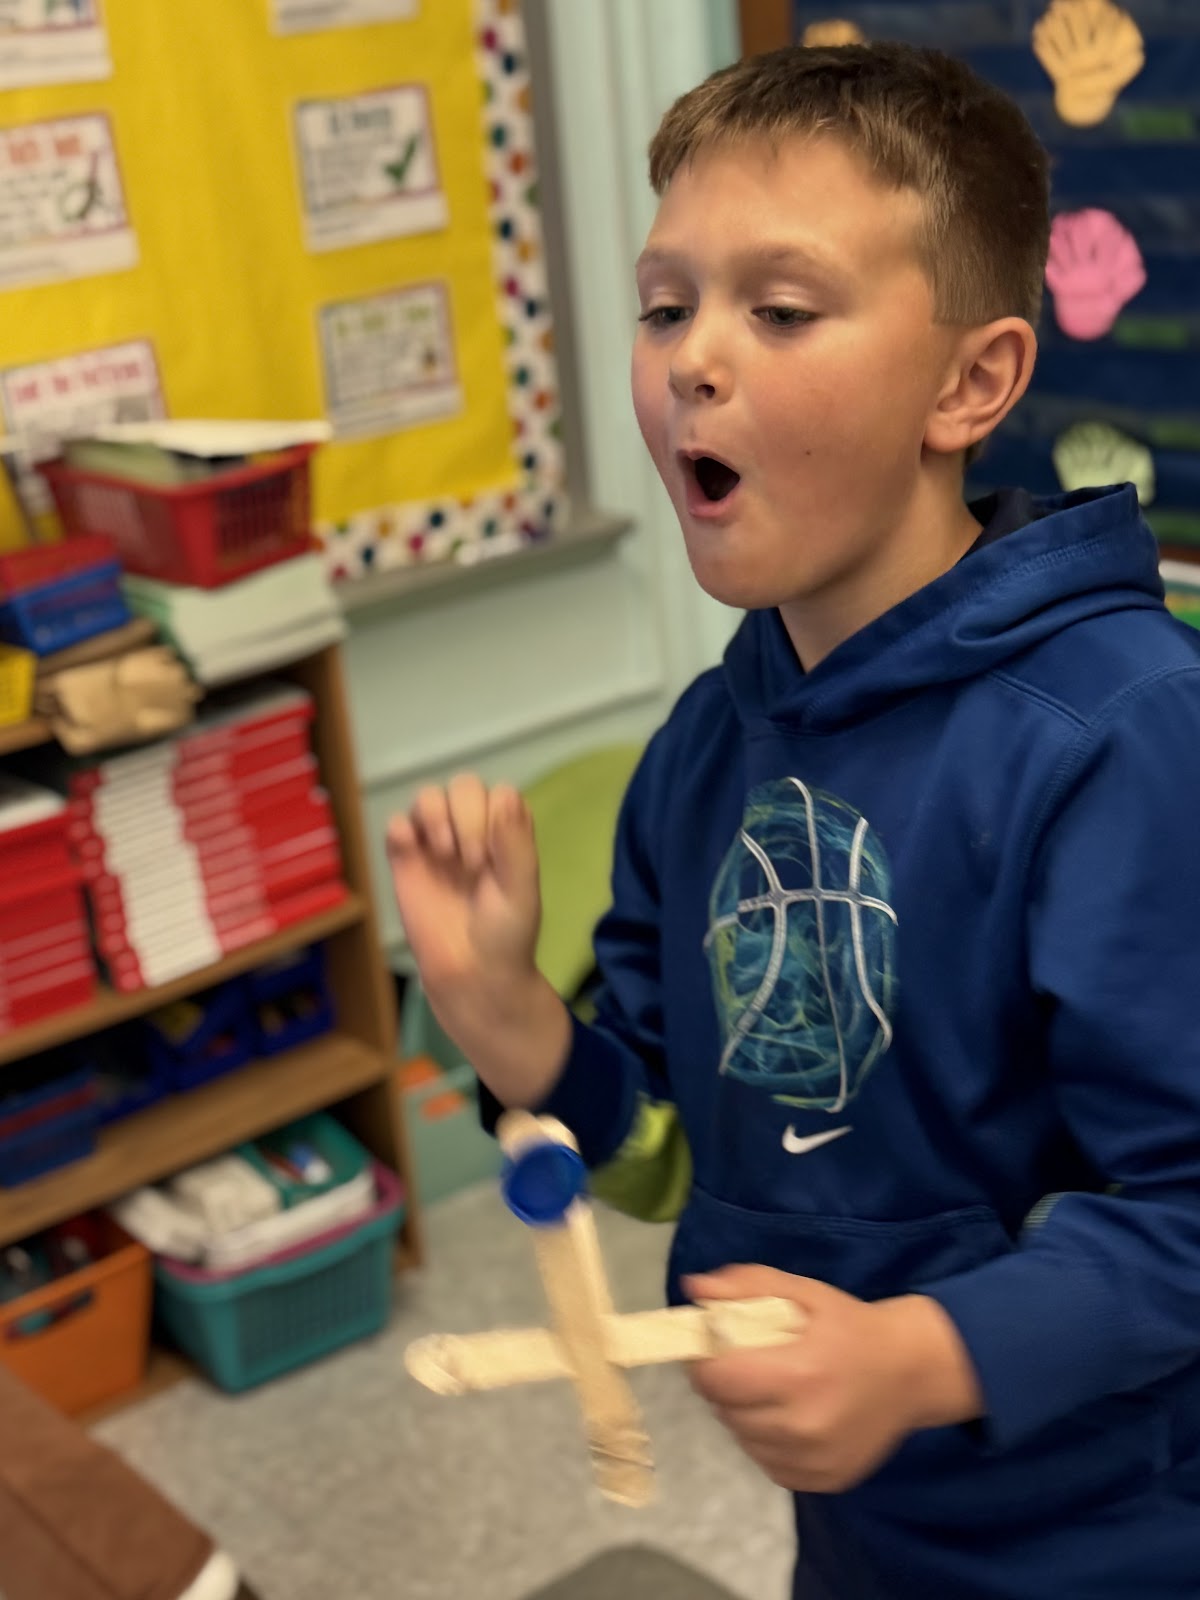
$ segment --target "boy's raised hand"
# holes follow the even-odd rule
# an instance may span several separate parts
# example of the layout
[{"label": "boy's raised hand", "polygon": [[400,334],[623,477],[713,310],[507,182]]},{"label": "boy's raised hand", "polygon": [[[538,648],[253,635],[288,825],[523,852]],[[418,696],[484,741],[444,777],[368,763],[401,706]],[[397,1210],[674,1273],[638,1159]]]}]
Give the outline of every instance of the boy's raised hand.
[{"label": "boy's raised hand", "polygon": [[445,788],[422,789],[408,815],[396,815],[389,827],[387,845],[398,909],[426,992],[438,1021],[506,1107],[539,1105],[556,1082],[570,1048],[571,1022],[566,1007],[536,967],[535,954],[541,915],[538,863],[531,816],[518,792],[504,785],[488,790],[477,776],[458,776]]},{"label": "boy's raised hand", "polygon": [[503,785],[488,790],[476,775],[460,775],[445,788],[429,787],[420,791],[410,813],[392,818],[387,842],[394,887],[406,935],[427,990],[435,997],[461,984],[502,982],[515,975],[526,976],[532,970],[541,914],[537,856],[531,817],[517,790]]},{"label": "boy's raised hand", "polygon": [[822,1283],[759,1266],[732,1266],[712,1274],[683,1280],[685,1291],[696,1301],[774,1296],[793,1300],[806,1314],[806,1327],[791,1343],[771,1348],[732,1351],[692,1365],[691,1381],[744,1450],[774,1482],[791,1491],[836,1494],[857,1485],[882,1465],[908,1435],[918,1429],[960,1423],[979,1417],[985,1408],[974,1369],[952,1321],[934,1300],[914,1295],[869,1304]]}]

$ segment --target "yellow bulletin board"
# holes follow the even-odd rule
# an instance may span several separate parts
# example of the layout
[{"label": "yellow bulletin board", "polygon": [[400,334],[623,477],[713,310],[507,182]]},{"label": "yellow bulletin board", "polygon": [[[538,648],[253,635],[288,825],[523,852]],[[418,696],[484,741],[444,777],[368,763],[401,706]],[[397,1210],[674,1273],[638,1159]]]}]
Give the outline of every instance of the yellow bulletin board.
[{"label": "yellow bulletin board", "polygon": [[[6,433],[22,431],[23,401],[75,363],[69,382],[82,389],[106,352],[142,393],[120,401],[121,378],[103,373],[97,393],[114,415],[330,420],[336,432],[314,461],[314,515],[335,578],[461,554],[464,543],[502,549],[551,533],[565,511],[556,383],[537,209],[529,86],[520,16],[514,0],[325,0],[333,23],[303,21],[306,0],[206,0],[203,5],[122,0],[70,0],[107,49],[111,76],[0,88],[0,408]],[[56,192],[45,261],[38,259],[32,206],[23,220],[4,205],[39,173]],[[0,546],[24,538],[14,501],[0,501]],[[44,0],[28,0],[27,39],[43,32]],[[146,396],[146,370],[157,374],[160,397]]]}]

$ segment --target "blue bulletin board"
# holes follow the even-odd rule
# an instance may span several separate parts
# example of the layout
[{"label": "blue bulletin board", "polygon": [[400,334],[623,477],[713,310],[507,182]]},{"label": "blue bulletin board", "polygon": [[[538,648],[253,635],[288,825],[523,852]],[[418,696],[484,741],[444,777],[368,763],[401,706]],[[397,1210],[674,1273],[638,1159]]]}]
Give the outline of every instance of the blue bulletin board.
[{"label": "blue bulletin board", "polygon": [[1164,547],[1200,555],[1200,0],[831,0],[822,5],[797,0],[792,9],[793,38],[809,43],[891,39],[940,48],[960,57],[1018,101],[1051,155],[1054,228],[1038,363],[1031,391],[971,471],[970,493],[1014,483],[1040,493],[1128,479],[1137,483],[1145,514]]}]

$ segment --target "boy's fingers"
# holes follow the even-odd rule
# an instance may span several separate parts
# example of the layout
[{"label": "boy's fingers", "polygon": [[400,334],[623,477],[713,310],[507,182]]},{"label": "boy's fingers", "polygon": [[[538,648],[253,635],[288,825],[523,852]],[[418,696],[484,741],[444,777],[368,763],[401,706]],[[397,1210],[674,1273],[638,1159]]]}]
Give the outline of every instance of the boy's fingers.
[{"label": "boy's fingers", "polygon": [[692,1301],[746,1299],[773,1297],[789,1300],[804,1310],[815,1313],[848,1299],[842,1291],[820,1281],[787,1273],[760,1265],[730,1265],[709,1274],[686,1276],[682,1279],[683,1290]]},{"label": "boy's fingers", "polygon": [[793,1373],[779,1360],[779,1348],[735,1351],[691,1363],[687,1371],[693,1389],[710,1404],[731,1413],[740,1413],[746,1409],[775,1408]]},{"label": "boy's fingers", "polygon": [[521,796],[510,786],[498,786],[490,795],[488,817],[488,849],[494,872],[501,888],[510,893],[526,892],[536,886],[538,865],[531,818]]},{"label": "boy's fingers", "polygon": [[794,1289],[799,1280],[788,1274],[761,1265],[737,1264],[730,1265],[708,1274],[688,1276],[681,1281],[684,1291],[692,1301],[747,1299],[770,1297],[795,1298]]},{"label": "boy's fingers", "polygon": [[476,872],[482,869],[487,856],[488,804],[487,789],[476,774],[460,774],[451,781],[447,794],[448,810],[462,860],[469,871]]},{"label": "boy's fingers", "polygon": [[714,1405],[713,1410],[718,1420],[745,1445],[768,1449],[785,1447],[795,1439],[784,1419],[784,1413],[777,1404],[751,1404],[743,1406]]},{"label": "boy's fingers", "polygon": [[450,813],[447,795],[443,789],[435,786],[428,786],[419,791],[410,814],[419,839],[425,843],[436,859],[448,863],[457,858],[458,848]]},{"label": "boy's fingers", "polygon": [[411,852],[417,846],[417,837],[415,829],[408,815],[404,813],[398,813],[389,820],[386,838],[386,847],[389,857],[399,857]]}]

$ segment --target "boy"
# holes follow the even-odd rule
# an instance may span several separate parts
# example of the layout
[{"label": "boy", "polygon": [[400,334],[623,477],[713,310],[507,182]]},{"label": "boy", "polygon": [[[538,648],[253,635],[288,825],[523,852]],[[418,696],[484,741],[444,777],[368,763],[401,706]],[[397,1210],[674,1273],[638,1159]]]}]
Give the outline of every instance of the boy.
[{"label": "boy", "polygon": [[603,989],[594,1026],[576,1023],[533,965],[539,906],[535,845],[520,798],[467,777],[423,794],[389,834],[399,907],[434,1010],[502,1104],[547,1108],[575,1130],[599,1192],[651,1217],[680,1216],[669,1268],[672,1298],[788,1294],[809,1314],[806,1332],[783,1350],[732,1353],[693,1368],[695,1386],[767,1474],[795,1492],[799,1550],[794,1594],[805,1599],[1180,1600],[1200,1594],[1200,1036],[1191,945],[1200,871],[1191,818],[1200,781],[1200,642],[1164,612],[1155,547],[1129,485],[1037,502],[1017,491],[964,505],[963,463],[1020,399],[1030,379],[1048,230],[1046,158],[1016,107],[951,59],[895,46],[787,50],[719,72],[669,111],[650,149],[660,206],[637,271],[642,308],[633,361],[634,406],[704,589],[748,613],[719,668],[694,683],[648,748],[622,807],[610,912],[596,933]]}]

